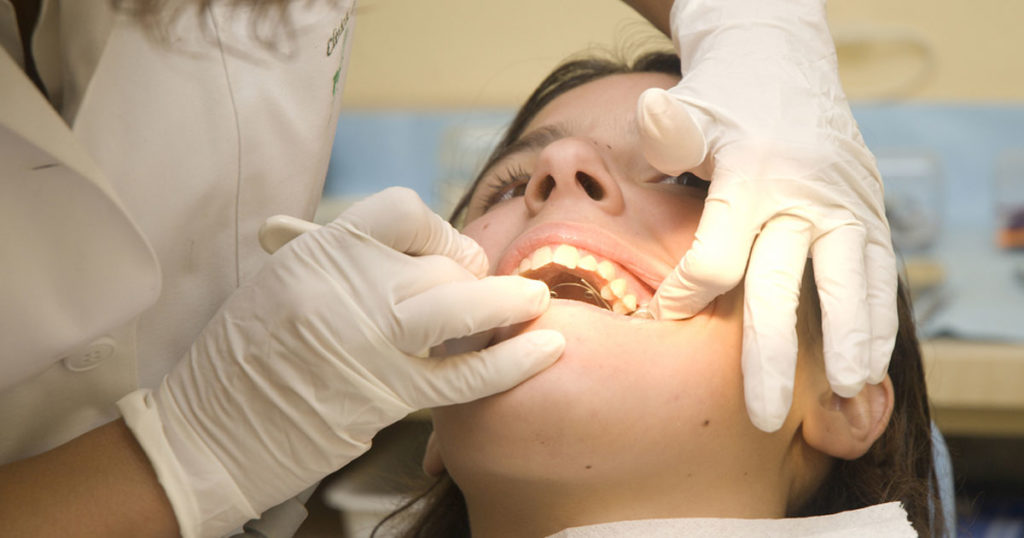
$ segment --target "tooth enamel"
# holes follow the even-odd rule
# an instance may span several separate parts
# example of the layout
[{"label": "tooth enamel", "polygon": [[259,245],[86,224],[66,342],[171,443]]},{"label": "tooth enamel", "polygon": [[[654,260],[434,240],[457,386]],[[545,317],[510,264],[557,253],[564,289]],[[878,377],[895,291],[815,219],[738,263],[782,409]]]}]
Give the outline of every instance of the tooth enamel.
[{"label": "tooth enamel", "polygon": [[609,286],[605,286],[601,288],[600,293],[602,298],[607,301],[611,301],[615,299],[615,297],[610,287]]},{"label": "tooth enamel", "polygon": [[610,282],[608,286],[613,294],[617,297],[621,298],[625,295],[627,284],[624,278],[620,278]]},{"label": "tooth enamel", "polygon": [[577,249],[570,245],[563,245],[558,245],[553,254],[553,262],[570,269],[576,268],[579,259],[579,255]]},{"label": "tooth enamel", "polygon": [[631,312],[622,302],[617,302],[612,305],[612,310],[616,313],[625,315]]},{"label": "tooth enamel", "polygon": [[580,258],[577,263],[577,267],[584,270],[589,271],[597,271],[597,261],[595,257],[591,255],[587,255],[587,256]]},{"label": "tooth enamel", "polygon": [[634,312],[637,308],[637,297],[633,294],[626,294],[621,299],[621,304],[626,308],[628,312]]},{"label": "tooth enamel", "polygon": [[614,277],[615,273],[615,269],[611,262],[606,260],[601,262],[597,265],[597,271],[600,276],[606,280],[610,280]]},{"label": "tooth enamel", "polygon": [[546,265],[552,261],[552,248],[545,246],[536,250],[531,257],[531,265],[532,269],[538,269]]},{"label": "tooth enamel", "polygon": [[531,262],[530,258],[524,258],[521,262],[518,269],[518,273],[523,273],[531,269]]}]

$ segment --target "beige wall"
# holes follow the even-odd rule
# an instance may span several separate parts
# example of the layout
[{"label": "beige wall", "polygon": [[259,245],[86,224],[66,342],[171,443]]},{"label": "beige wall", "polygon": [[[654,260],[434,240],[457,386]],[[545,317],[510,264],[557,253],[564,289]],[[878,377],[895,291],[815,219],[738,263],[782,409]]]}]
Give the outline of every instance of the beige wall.
[{"label": "beige wall", "polygon": [[[347,107],[476,107],[516,105],[556,63],[567,56],[590,46],[659,39],[659,34],[624,4],[611,0],[360,0],[350,67],[344,98]],[[971,100],[1024,100],[1024,28],[1024,0],[830,0],[829,11],[847,93],[854,99],[899,98],[948,101]]]},{"label": "beige wall", "polygon": [[[884,80],[908,79],[904,72],[921,66],[922,55],[911,47],[876,42],[876,45],[844,46],[844,39],[864,33],[898,38],[915,35],[930,51],[931,65],[923,80],[908,85],[895,96],[929,100],[1024,100],[1024,61],[1019,57],[1024,50],[1024,2],[1017,0],[833,0],[829,3],[830,21],[839,47],[841,72],[847,92],[851,97],[874,96],[885,87]],[[898,89],[900,84],[895,82],[891,86]]]}]

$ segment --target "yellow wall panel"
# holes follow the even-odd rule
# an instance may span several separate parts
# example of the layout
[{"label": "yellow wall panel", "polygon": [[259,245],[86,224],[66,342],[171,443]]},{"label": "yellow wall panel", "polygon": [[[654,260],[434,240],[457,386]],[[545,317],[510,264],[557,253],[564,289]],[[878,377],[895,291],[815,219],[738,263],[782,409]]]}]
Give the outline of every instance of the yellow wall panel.
[{"label": "yellow wall panel", "polygon": [[[607,0],[361,0],[344,100],[348,107],[468,107],[515,106],[554,65],[567,56],[592,46],[613,46],[620,42],[657,42],[659,34],[623,3]],[[1024,62],[1019,57],[1024,48],[1024,0],[832,0],[829,4],[830,20],[837,43],[844,86],[852,99],[903,98],[934,101],[1024,101]]]}]

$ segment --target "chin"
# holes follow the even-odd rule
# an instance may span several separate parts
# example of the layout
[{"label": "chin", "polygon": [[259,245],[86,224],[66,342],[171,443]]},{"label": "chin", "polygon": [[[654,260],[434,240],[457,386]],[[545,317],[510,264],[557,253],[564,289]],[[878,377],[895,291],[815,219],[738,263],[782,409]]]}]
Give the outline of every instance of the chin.
[{"label": "chin", "polygon": [[[512,478],[519,480],[572,481],[635,477],[643,465],[685,455],[684,444],[697,448],[711,440],[710,431],[723,432],[722,428],[708,428],[706,424],[726,425],[736,417],[746,418],[739,375],[739,349],[714,341],[725,326],[717,326],[711,309],[687,321],[666,322],[634,319],[576,301],[552,300],[549,310],[534,321],[500,332],[499,340],[533,329],[552,328],[564,333],[567,343],[564,354],[554,365],[508,391],[473,402],[434,410],[435,431],[447,468],[457,483],[469,476],[475,479]],[[721,354],[733,353],[735,367],[722,367]]]}]

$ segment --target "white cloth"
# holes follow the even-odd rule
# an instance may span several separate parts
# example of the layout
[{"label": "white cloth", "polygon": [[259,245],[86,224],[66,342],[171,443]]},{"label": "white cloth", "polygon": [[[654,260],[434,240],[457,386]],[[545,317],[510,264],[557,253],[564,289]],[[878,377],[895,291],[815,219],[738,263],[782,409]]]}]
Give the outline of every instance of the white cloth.
[{"label": "white cloth", "polygon": [[169,30],[167,47],[150,39],[133,19],[111,12],[108,1],[44,0],[32,47],[50,104],[22,71],[21,45],[9,0],[0,0],[0,148],[0,260],[4,260],[0,289],[0,341],[4,346],[0,379],[0,463],[40,453],[118,416],[114,401],[140,386],[156,386],[231,292],[253,276],[266,259],[255,236],[260,225],[268,216],[280,213],[310,219],[319,198],[335,130],[354,19],[354,0],[294,3],[286,19],[292,31],[279,31],[272,47],[259,42],[247,11],[216,7],[205,13],[183,12]]},{"label": "white cloth", "polygon": [[745,538],[750,537],[773,538],[910,538],[918,536],[909,521],[906,512],[897,501],[830,515],[804,518],[762,519],[694,518],[637,520],[570,528],[554,534],[548,538],[617,538],[632,537],[655,538]]}]

